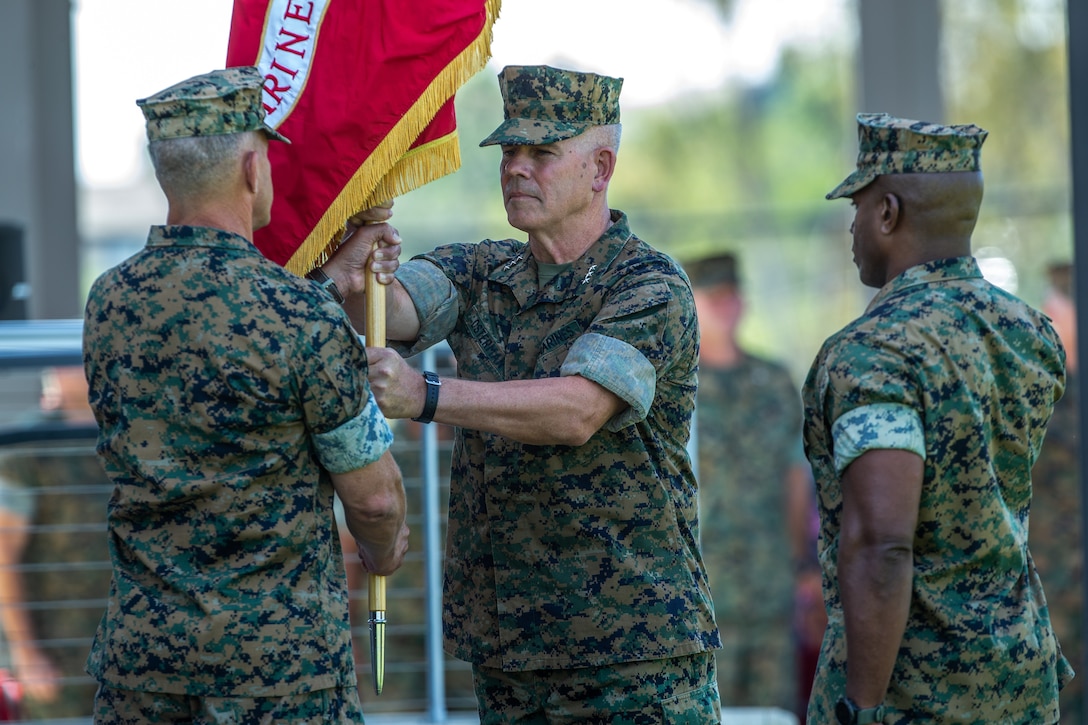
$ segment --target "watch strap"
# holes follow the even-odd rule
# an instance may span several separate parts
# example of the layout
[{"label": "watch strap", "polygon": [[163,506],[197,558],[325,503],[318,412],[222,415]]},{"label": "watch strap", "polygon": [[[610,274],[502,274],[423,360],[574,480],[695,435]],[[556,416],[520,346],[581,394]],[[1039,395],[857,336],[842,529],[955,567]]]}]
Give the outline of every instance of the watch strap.
[{"label": "watch strap", "polygon": [[441,383],[439,376],[435,373],[430,371],[423,371],[423,375],[426,385],[426,396],[424,406],[420,416],[412,419],[413,421],[425,424],[432,422],[434,415],[436,411]]},{"label": "watch strap", "polygon": [[306,278],[315,282],[339,304],[343,304],[345,299],[333,280],[319,267],[316,267],[306,274]]},{"label": "watch strap", "polygon": [[836,704],[835,709],[836,720],[842,725],[870,725],[883,722],[886,710],[883,703],[875,707],[861,708],[848,696],[842,696]]},{"label": "watch strap", "polygon": [[859,725],[870,725],[883,722],[886,707],[882,704],[878,706],[870,708],[858,709],[856,712],[856,717],[855,722]]}]

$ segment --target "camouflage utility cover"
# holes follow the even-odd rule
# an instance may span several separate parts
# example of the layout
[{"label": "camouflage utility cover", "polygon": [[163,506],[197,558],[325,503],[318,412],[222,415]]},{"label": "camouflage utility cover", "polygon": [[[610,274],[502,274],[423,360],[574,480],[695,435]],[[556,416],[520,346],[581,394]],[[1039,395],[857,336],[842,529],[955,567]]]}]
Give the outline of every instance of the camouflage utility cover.
[{"label": "camouflage utility cover", "polygon": [[693,288],[710,287],[721,285],[730,285],[740,289],[741,283],[736,256],[731,253],[724,253],[704,258],[688,263],[684,267]]},{"label": "camouflage utility cover", "polygon": [[153,226],[145,249],[100,277],[92,287],[85,312],[84,351],[90,402],[100,426],[98,452],[114,487],[108,517],[112,579],[108,606],[89,657],[88,671],[103,682],[125,689],[220,697],[266,697],[355,685],[344,563],[333,515],[333,486],[328,471],[353,471],[379,458],[393,438],[369,390],[365,351],[342,309],[311,281],[297,277],[264,257],[244,237],[206,227]]},{"label": "camouflage utility cover", "polygon": [[148,141],[185,137],[226,135],[261,130],[275,140],[290,142],[265,122],[266,113],[262,101],[262,84],[264,79],[256,67],[247,66],[230,68],[192,77],[137,102],[145,116]]},{"label": "camouflage utility cover", "polygon": [[859,146],[856,170],[827,195],[827,199],[849,197],[870,184],[880,175],[892,174],[979,171],[981,147],[989,133],[975,125],[958,125],[948,126],[899,118],[883,113],[857,115]]},{"label": "camouflage utility cover", "polygon": [[888,404],[913,409],[921,419],[926,460],[913,548],[914,576],[909,616],[885,702],[889,710],[883,722],[897,725],[924,722],[1005,723],[1055,723],[1058,719],[1058,690],[1073,675],[1052,631],[1043,590],[1027,544],[1033,465],[1039,453],[1048,420],[1065,384],[1063,348],[1047,318],[1020,300],[984,280],[973,257],[938,260],[908,269],[878,291],[864,315],[828,339],[818,354],[804,386],[805,446],[816,477],[821,524],[819,550],[829,619],[808,712],[809,722],[834,723],[833,706],[846,687],[846,643],[837,565],[843,494],[835,463],[834,425],[865,406]]},{"label": "camouflage utility cover", "polygon": [[698,544],[697,488],[686,449],[695,397],[698,337],[694,302],[687,280],[674,262],[631,234],[625,215],[613,211],[614,225],[568,269],[539,288],[536,261],[525,242],[512,240],[450,245],[403,264],[396,274],[414,300],[422,322],[420,338],[408,355],[446,338],[455,352],[459,377],[490,382],[582,375],[621,396],[630,406],[580,446],[522,444],[506,437],[458,427],[452,472],[444,593],[444,627],[448,652],[478,665],[513,670],[587,667],[691,654],[720,646],[709,588]]},{"label": "camouflage utility cover", "polygon": [[549,144],[579,135],[592,126],[620,124],[619,96],[624,79],[583,72],[563,70],[545,66],[506,66],[499,75],[499,83],[504,102],[504,122],[479,145],[538,145]]}]

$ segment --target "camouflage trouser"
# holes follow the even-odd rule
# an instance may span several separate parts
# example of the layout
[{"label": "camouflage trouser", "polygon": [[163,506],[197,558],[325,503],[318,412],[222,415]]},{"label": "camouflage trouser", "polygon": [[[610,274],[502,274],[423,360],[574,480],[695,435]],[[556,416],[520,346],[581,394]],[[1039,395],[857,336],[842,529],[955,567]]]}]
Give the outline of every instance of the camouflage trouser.
[{"label": "camouflage trouser", "polygon": [[116,688],[101,684],[95,698],[94,725],[190,724],[195,725],[291,725],[360,724],[364,722],[356,688],[330,688],[290,696],[257,698],[227,698],[201,697],[153,692],[141,692]]},{"label": "camouflage trouser", "polygon": [[796,650],[790,621],[788,619],[773,625],[758,624],[746,627],[732,627],[719,621],[723,648],[716,652],[717,676],[721,700],[725,707],[779,707],[792,712],[797,709],[797,667]]},{"label": "camouflage trouser", "polygon": [[712,653],[705,652],[685,657],[625,663],[611,666],[558,670],[537,670],[521,672],[506,672],[493,668],[473,666],[473,674],[482,725],[518,723],[565,723],[625,725],[645,725],[669,723],[720,723],[720,706]]}]

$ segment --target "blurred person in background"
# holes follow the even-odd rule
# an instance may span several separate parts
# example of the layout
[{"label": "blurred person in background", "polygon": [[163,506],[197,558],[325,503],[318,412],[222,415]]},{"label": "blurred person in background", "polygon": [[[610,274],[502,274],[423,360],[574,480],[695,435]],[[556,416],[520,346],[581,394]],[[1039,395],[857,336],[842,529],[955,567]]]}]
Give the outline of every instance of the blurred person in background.
[{"label": "blurred person in background", "polygon": [[722,638],[722,649],[716,652],[718,687],[724,707],[775,707],[798,712],[798,651],[793,625],[796,589],[806,573],[817,573],[810,523],[814,505],[810,471],[802,448],[800,395],[785,367],[744,350],[736,337],[745,309],[736,255],[727,253],[708,257],[685,265],[692,287],[700,326],[699,383],[696,406],[701,543],[715,605],[715,615]]},{"label": "blurred person in background", "polygon": [[[1066,391],[1055,406],[1038,459],[1032,472],[1033,492],[1029,537],[1030,549],[1044,583],[1050,618],[1065,655],[1075,667],[1083,662],[1083,568],[1081,491],[1079,476],[1079,380],[1075,301],[1072,263],[1052,263],[1048,269],[1049,285],[1042,309],[1050,318],[1066,350]],[[1083,681],[1078,676],[1061,691],[1062,725],[1079,725],[1083,718]]]},{"label": "blurred person in background", "polygon": [[878,289],[863,315],[825,341],[803,387],[805,448],[815,475],[821,519],[819,546],[828,622],[808,712],[809,723],[889,723],[948,722],[1053,724],[1059,721],[1059,691],[1074,675],[1051,628],[1044,591],[1027,544],[1033,467],[1055,403],[1065,390],[1065,357],[1059,336],[1045,315],[984,279],[970,248],[984,190],[979,158],[987,132],[974,125],[945,126],[878,114],[858,114],[858,167],[827,198],[849,198],[854,206],[853,252],[861,283]]},{"label": "blurred person in background", "polygon": [[[93,447],[97,428],[87,400],[87,385],[82,366],[49,367],[41,372],[40,417],[17,429],[19,442],[0,449],[0,654],[19,687],[21,716],[32,719],[87,716],[95,684],[80,683],[87,644],[95,632],[110,576],[99,567],[109,559],[101,532],[88,527],[104,523],[109,484]],[[35,565],[50,565],[49,570],[36,570]]]}]

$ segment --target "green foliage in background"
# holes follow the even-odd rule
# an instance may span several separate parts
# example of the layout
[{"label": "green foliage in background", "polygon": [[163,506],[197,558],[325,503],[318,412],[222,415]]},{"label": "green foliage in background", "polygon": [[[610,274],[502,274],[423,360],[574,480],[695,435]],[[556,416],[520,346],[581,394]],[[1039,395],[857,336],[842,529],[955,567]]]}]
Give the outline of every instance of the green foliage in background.
[{"label": "green foliage in background", "polygon": [[986,194],[974,240],[979,257],[996,256],[1012,260],[1016,270],[1016,294],[1039,307],[1046,293],[1046,266],[1052,262],[1072,260],[1072,230],[1070,212],[1070,145],[1066,43],[1066,9],[1064,0],[945,0],[942,5],[943,36],[942,71],[947,117],[954,122],[975,122],[991,132],[982,152]]},{"label": "green foliage in background", "polygon": [[[617,171],[610,189],[610,204],[629,213],[635,232],[682,263],[717,250],[739,253],[748,304],[740,337],[751,349],[786,362],[799,385],[822,340],[862,312],[873,292],[859,284],[850,251],[851,208],[847,201],[827,202],[823,196],[852,169],[856,152],[855,47],[841,38],[824,46],[786,49],[775,78],[760,87],[729,86],[714,93],[694,95],[658,107],[623,110],[624,134]],[[1050,261],[1071,258],[1072,241],[1069,208],[1069,135],[1066,99],[1065,10],[1063,0],[944,0],[943,9],[942,78],[947,121],[977,123],[991,131],[982,160],[988,188],[976,236],[976,251],[983,260],[1011,261],[1017,294],[1039,306],[1046,292],[1045,267]],[[495,67],[487,69],[458,92],[457,107],[463,169],[397,200],[394,220],[405,240],[406,256],[445,242],[525,236],[507,226],[498,185],[499,150],[476,146],[502,119]],[[727,21],[733,2],[709,0],[720,6]]]}]

